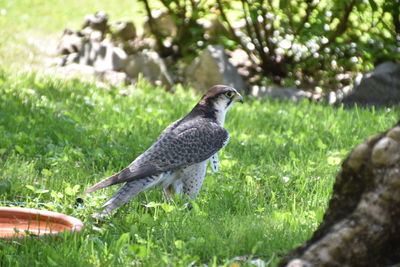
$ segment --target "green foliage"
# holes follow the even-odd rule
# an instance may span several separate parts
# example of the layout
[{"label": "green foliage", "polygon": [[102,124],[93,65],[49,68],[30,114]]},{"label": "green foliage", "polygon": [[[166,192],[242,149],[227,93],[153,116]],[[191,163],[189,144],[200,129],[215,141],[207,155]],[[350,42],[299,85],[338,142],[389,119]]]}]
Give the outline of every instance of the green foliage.
[{"label": "green foliage", "polygon": [[176,59],[192,59],[197,53],[198,48],[204,45],[204,30],[202,26],[196,22],[197,20],[205,16],[208,12],[210,5],[204,0],[194,1],[190,0],[170,0],[150,1],[154,4],[159,4],[166,10],[166,14],[172,18],[173,23],[177,30],[177,32],[171,35],[171,32],[163,33],[155,23],[151,12],[153,8],[150,4],[148,0],[142,0],[147,12],[148,24],[155,40],[156,38],[158,52],[164,57],[171,56]]},{"label": "green foliage", "polygon": [[[198,23],[198,19],[211,17],[217,13],[226,24],[230,32],[221,32],[219,38],[212,42],[219,42],[231,49],[239,46],[246,51],[252,64],[250,71],[251,82],[261,84],[273,82],[285,85],[295,85],[305,88],[321,87],[327,90],[335,90],[349,84],[356,73],[372,70],[376,64],[386,61],[400,59],[400,0],[385,1],[375,0],[364,1],[358,0],[337,0],[333,1],[323,0],[284,1],[250,0],[226,1],[221,0],[211,1],[165,0],[153,1],[153,6],[149,6],[149,1],[143,0],[149,18],[152,8],[162,6],[173,19],[178,32],[175,36],[167,35],[158,32],[156,27],[150,27],[157,42],[159,52],[165,57],[173,55],[177,59],[191,60],[200,49],[212,41],[206,39],[204,30]],[[242,19],[242,28],[233,28],[233,22],[237,22]]]},{"label": "green foliage", "polygon": [[[338,0],[332,1],[322,0],[310,1],[312,0],[296,1],[292,0],[282,1],[249,0],[231,1],[216,1],[222,17],[230,28],[234,41],[246,51],[253,60],[256,67],[255,73],[260,71],[256,69],[261,67],[260,82],[264,76],[272,77],[273,81],[290,85],[296,84],[302,87],[313,86],[321,86],[326,89],[336,89],[348,84],[355,73],[368,71],[373,69],[374,65],[389,60],[399,60],[400,34],[399,0],[383,1]],[[244,19],[245,25],[239,34],[231,25],[232,20],[227,15],[236,9],[241,10],[240,18]]]},{"label": "green foliage", "polygon": [[97,192],[87,197],[82,206],[76,205],[75,198],[87,187],[127,165],[147,148],[167,125],[187,113],[201,96],[178,87],[176,94],[169,93],[140,81],[135,88],[127,87],[130,96],[119,95],[117,90],[107,90],[76,80],[65,81],[33,74],[12,75],[0,71],[0,201],[25,202],[28,207],[43,208],[76,216],[85,222],[83,233],[61,235],[56,241],[50,238],[33,239],[11,242],[0,241],[0,266],[135,266],[141,264],[145,266],[182,266],[207,264],[213,266],[230,264],[236,255],[257,255],[271,264],[277,261],[282,254],[305,241],[320,222],[331,192],[333,181],[342,160],[351,148],[369,136],[386,129],[395,123],[399,110],[369,110],[336,108],[305,102],[298,103],[248,100],[242,105],[236,105],[228,112],[226,126],[232,136],[229,143],[220,154],[220,172],[215,174],[208,169],[206,179],[198,199],[192,203],[193,209],[188,210],[183,199],[177,196],[172,203],[164,203],[160,190],[152,190],[142,193],[128,204],[120,208],[115,215],[99,225],[89,217],[116,190],[118,186]]}]

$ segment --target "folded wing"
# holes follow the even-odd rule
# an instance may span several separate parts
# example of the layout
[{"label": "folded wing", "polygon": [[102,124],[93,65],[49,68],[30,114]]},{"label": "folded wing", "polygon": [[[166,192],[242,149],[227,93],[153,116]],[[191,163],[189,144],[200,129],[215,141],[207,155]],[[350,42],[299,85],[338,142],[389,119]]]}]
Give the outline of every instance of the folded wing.
[{"label": "folded wing", "polygon": [[103,180],[87,190],[86,193],[94,192],[105,187],[120,183],[131,181],[173,170],[186,166],[201,162],[209,158],[225,146],[229,138],[229,134],[224,128],[209,120],[201,118],[197,120],[191,120],[185,123],[180,124],[168,133],[161,136],[154,144],[127,167],[120,172],[109,177]]}]

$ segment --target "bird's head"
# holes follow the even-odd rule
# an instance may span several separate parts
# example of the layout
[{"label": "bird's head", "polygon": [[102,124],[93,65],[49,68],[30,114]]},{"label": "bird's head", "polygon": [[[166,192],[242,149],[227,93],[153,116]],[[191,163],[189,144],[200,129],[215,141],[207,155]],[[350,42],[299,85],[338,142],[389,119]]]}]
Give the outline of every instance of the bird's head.
[{"label": "bird's head", "polygon": [[219,111],[227,110],[233,103],[238,102],[243,103],[243,97],[238,93],[236,89],[232,87],[223,85],[216,85],[212,87],[207,91],[207,92],[202,98],[200,102],[202,104],[204,104],[210,106]]},{"label": "bird's head", "polygon": [[215,116],[218,122],[219,121],[222,126],[225,119],[226,112],[233,103],[238,102],[243,103],[243,98],[240,94],[235,88],[229,86],[221,85],[216,85],[211,87],[203,97],[199,103],[200,105],[205,106],[212,108],[216,112]]}]

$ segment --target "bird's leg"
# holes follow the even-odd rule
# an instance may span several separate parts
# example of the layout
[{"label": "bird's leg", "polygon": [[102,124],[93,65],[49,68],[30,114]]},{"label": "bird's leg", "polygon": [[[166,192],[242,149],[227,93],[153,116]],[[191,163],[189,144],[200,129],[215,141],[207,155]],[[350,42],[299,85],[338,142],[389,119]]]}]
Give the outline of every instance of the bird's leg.
[{"label": "bird's leg", "polygon": [[172,198],[174,193],[173,184],[171,184],[165,188],[164,189],[164,198],[166,202],[171,202]]},{"label": "bird's leg", "polygon": [[173,202],[173,198],[174,194],[177,194],[182,196],[183,192],[183,185],[181,181],[179,180],[175,180],[174,182],[168,185],[164,188],[164,197],[165,201],[169,202]]}]

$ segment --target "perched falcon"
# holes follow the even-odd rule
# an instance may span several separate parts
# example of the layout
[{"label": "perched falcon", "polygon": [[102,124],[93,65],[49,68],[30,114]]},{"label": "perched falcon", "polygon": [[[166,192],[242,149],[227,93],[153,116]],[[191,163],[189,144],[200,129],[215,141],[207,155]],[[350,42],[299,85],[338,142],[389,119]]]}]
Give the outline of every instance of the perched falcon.
[{"label": "perched falcon", "polygon": [[163,187],[167,196],[173,193],[186,194],[193,199],[198,195],[205,176],[207,161],[210,160],[213,171],[218,171],[218,157],[217,152],[225,146],[229,139],[229,133],[223,127],[227,110],[235,102],[243,102],[242,96],[232,87],[220,85],[216,85],[207,92],[189,114],[168,126],[160,135],[154,144],[146,151],[135,159],[130,165],[119,172],[101,181],[86,191],[88,193],[119,183],[126,183],[102,206],[105,210],[92,216],[102,217],[110,214],[113,210],[126,203],[133,197],[142,191],[154,186]]}]

